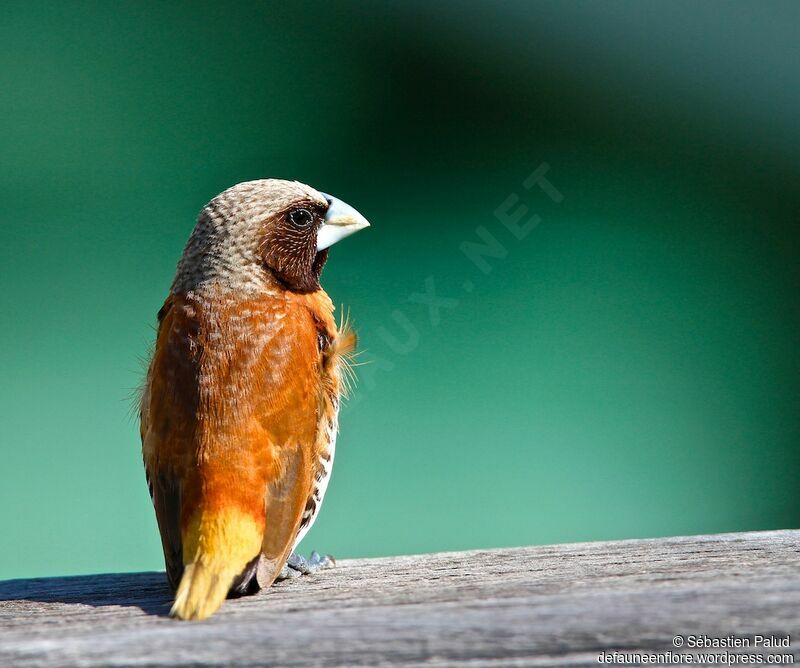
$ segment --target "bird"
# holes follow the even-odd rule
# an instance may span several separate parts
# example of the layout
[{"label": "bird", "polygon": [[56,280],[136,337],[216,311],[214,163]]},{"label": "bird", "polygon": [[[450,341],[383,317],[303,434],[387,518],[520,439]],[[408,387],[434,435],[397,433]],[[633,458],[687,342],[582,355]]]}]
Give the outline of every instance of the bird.
[{"label": "bird", "polygon": [[262,179],[236,184],[213,198],[200,213],[180,259],[168,296],[159,311],[155,346],[147,369],[140,405],[140,429],[145,473],[162,543],[167,579],[176,596],[169,615],[182,620],[202,620],[215,613],[229,596],[247,594],[270,586],[289,562],[305,573],[330,564],[315,553],[310,562],[292,553],[317,518],[331,475],[338,429],[338,415],[357,339],[347,321],[335,321],[333,303],[319,282],[331,245],[370,225],[363,215],[342,201],[297,181]]}]

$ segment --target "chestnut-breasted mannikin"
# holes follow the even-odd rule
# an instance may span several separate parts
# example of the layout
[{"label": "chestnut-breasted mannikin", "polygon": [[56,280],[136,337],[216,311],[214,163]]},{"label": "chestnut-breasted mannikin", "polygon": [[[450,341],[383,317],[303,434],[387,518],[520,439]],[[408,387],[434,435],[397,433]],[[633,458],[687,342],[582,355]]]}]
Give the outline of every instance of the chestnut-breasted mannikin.
[{"label": "chestnut-breasted mannikin", "polygon": [[271,585],[288,563],[305,573],[328,564],[316,554],[310,562],[291,554],[316,518],[326,490],[333,463],[340,400],[347,360],[355,345],[355,336],[346,324],[337,327],[330,298],[320,287],[320,276],[332,244],[369,225],[362,215],[341,201],[298,182],[266,179],[236,184],[204,206],[179,262],[170,293],[159,313],[157,338],[141,401],[141,431],[144,465],[162,542],[168,581],[176,593],[171,615],[183,619],[203,619],[214,613],[229,594],[249,593]]}]

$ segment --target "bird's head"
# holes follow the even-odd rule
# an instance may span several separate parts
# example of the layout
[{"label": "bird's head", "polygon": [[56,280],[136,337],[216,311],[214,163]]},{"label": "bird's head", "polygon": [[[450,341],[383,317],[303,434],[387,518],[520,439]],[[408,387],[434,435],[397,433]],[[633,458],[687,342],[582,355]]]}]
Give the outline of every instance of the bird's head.
[{"label": "bird's head", "polygon": [[202,210],[182,256],[172,290],[176,292],[187,292],[212,283],[238,290],[259,289],[275,280],[287,289],[298,292],[312,292],[320,288],[319,278],[332,244],[370,225],[363,216],[344,202],[301,183],[274,179],[264,179],[241,183],[226,190],[209,202]]}]

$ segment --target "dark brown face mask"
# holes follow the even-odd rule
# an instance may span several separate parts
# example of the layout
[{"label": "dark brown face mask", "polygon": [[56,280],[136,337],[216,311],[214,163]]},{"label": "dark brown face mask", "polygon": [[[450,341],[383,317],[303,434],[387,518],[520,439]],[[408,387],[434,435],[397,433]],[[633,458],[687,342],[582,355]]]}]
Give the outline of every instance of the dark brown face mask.
[{"label": "dark brown face mask", "polygon": [[320,290],[320,276],[328,255],[328,248],[338,241],[368,226],[366,219],[354,209],[337,199],[323,193],[328,207],[321,207],[315,202],[299,202],[267,222],[261,247],[265,265],[288,290],[304,293]]}]

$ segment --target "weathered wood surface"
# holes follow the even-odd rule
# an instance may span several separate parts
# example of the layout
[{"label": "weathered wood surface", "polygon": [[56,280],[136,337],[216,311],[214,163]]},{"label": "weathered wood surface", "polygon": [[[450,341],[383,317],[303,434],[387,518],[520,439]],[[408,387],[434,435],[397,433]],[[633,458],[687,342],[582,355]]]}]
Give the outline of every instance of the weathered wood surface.
[{"label": "weathered wood surface", "polygon": [[163,573],[150,573],[9,581],[0,583],[0,666],[60,666],[343,665],[596,665],[601,651],[674,650],[671,639],[679,633],[726,637],[731,634],[792,635],[792,647],[775,652],[800,654],[800,530],[579,544],[344,561],[331,571],[282,583],[254,597],[227,601],[219,615],[203,623],[178,622],[166,617],[170,599]]}]

